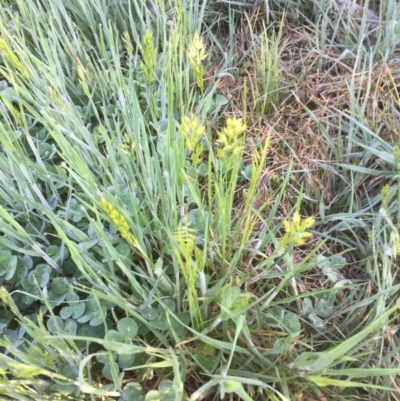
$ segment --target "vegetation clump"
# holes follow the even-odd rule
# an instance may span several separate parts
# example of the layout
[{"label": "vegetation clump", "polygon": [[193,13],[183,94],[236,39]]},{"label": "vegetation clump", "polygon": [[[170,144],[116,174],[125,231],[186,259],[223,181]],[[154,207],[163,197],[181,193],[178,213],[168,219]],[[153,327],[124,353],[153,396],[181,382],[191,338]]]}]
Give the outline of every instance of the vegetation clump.
[{"label": "vegetation clump", "polygon": [[[399,77],[400,7],[397,1],[382,1],[378,12],[373,1],[342,8],[344,2],[316,0],[239,1],[167,0],[109,2],[101,0],[0,0],[0,398],[8,400],[163,400],[278,400],[282,401],[331,400],[395,400],[399,398],[398,282],[399,228]],[[373,11],[374,25],[368,20]]]}]

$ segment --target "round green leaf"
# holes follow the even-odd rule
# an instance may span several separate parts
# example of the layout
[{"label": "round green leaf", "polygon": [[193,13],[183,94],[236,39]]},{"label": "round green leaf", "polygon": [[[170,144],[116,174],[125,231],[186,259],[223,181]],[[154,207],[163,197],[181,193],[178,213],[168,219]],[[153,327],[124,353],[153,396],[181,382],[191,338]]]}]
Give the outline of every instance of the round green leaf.
[{"label": "round green leaf", "polygon": [[105,378],[109,380],[113,380],[111,372],[111,370],[113,367],[118,376],[119,372],[119,368],[118,364],[114,362],[111,365],[108,361],[104,366],[102,370],[102,373]]},{"label": "round green leaf", "polygon": [[92,326],[97,326],[103,323],[106,316],[106,311],[107,313],[106,307],[102,306],[96,310],[93,315],[89,322],[89,325]]},{"label": "round green leaf", "polygon": [[121,255],[127,257],[130,255],[131,250],[129,245],[125,243],[120,243],[116,248],[117,252]]},{"label": "round green leaf", "polygon": [[9,261],[11,257],[11,253],[8,251],[0,251],[0,275],[2,275],[6,273],[8,268]]},{"label": "round green leaf", "polygon": [[74,312],[74,308],[71,306],[65,306],[67,307],[63,307],[60,311],[60,317],[65,320],[66,319],[72,316],[73,312]]},{"label": "round green leaf", "polygon": [[322,299],[320,299],[317,304],[315,308],[315,313],[319,316],[325,318],[326,318],[332,315],[332,310],[329,304],[326,300]]},{"label": "round green leaf", "polygon": [[171,318],[170,320],[171,324],[171,328],[175,333],[178,337],[182,338],[186,332],[186,328],[182,324],[187,325],[190,323],[190,319],[189,315],[183,312],[182,312],[177,315],[177,316],[179,320],[178,320]]},{"label": "round green leaf", "polygon": [[74,311],[72,317],[73,319],[77,319],[81,317],[85,311],[85,308],[86,306],[84,302],[78,302],[74,307]]},{"label": "round green leaf", "polygon": [[162,401],[162,400],[161,396],[159,392],[155,390],[150,390],[146,395],[145,397],[145,401]]},{"label": "round green leaf", "polygon": [[66,301],[69,303],[73,306],[78,300],[79,302],[79,296],[74,292],[69,292],[66,297]]},{"label": "round green leaf", "polygon": [[131,318],[127,317],[120,320],[117,325],[119,333],[125,337],[130,339],[135,337],[137,334],[138,330],[138,326],[136,322]]},{"label": "round green leaf", "polygon": [[117,362],[120,368],[123,369],[134,367],[133,362],[134,364],[135,354],[120,354],[119,353]]},{"label": "round green leaf", "polygon": [[86,323],[91,320],[94,315],[94,312],[90,311],[85,311],[87,312],[76,320],[80,323]]},{"label": "round green leaf", "polygon": [[276,355],[280,354],[280,355],[284,352],[285,348],[285,345],[283,340],[282,339],[278,339],[274,342],[274,346],[266,352],[266,354],[271,355]]},{"label": "round green leaf", "polygon": [[173,312],[175,311],[175,301],[174,301],[171,299],[164,299],[163,301],[164,305],[159,304],[158,307],[158,312],[161,313],[165,313],[165,309],[167,309]]},{"label": "round green leaf", "polygon": [[9,259],[8,264],[7,271],[5,275],[5,279],[8,280],[9,280],[14,276],[15,272],[16,272],[18,259],[17,256],[11,256]]},{"label": "round green leaf", "polygon": [[310,313],[309,316],[308,316],[312,323],[315,328],[323,328],[324,326],[324,321],[318,317],[315,313]]},{"label": "round green leaf", "polygon": [[17,267],[16,272],[16,277],[17,275],[18,279],[21,279],[27,276],[28,272],[28,268],[26,264],[24,259],[20,257],[18,257]]},{"label": "round green leaf", "polygon": [[168,330],[170,326],[165,312],[158,315],[157,319],[151,321],[151,325],[155,328],[161,330]]},{"label": "round green leaf", "polygon": [[41,288],[45,287],[48,282],[49,282],[50,276],[48,272],[44,272],[41,277],[39,284],[39,285]]},{"label": "round green leaf", "polygon": [[62,319],[60,317],[56,316],[52,316],[48,319],[47,323],[47,327],[50,332],[55,333],[61,333],[64,328],[64,323]]},{"label": "round green leaf", "polygon": [[64,273],[68,275],[70,275],[74,273],[76,269],[76,265],[71,261],[65,261],[62,265],[61,267]]},{"label": "round green leaf", "polygon": [[139,398],[141,396],[142,392],[142,388],[140,384],[138,383],[130,383],[125,386],[125,387],[122,393],[122,397],[127,401],[135,400]]},{"label": "round green leaf", "polygon": [[63,294],[68,291],[68,286],[64,279],[62,278],[57,278],[53,280],[52,287],[51,287],[53,292],[57,295],[59,295]]},{"label": "round green leaf", "polygon": [[87,337],[89,336],[90,328],[91,330],[90,326],[86,325],[83,325],[78,328],[78,335],[82,337]]},{"label": "round green leaf", "polygon": [[48,300],[50,304],[52,307],[53,308],[62,304],[64,301],[66,297],[66,293],[59,295],[54,294],[52,290],[51,289],[48,293]]},{"label": "round green leaf", "polygon": [[176,399],[176,394],[175,394],[173,382],[170,380],[162,380],[159,385],[158,390],[161,395],[163,401],[175,401]]},{"label": "round green leaf", "polygon": [[28,270],[32,268],[33,266],[33,262],[32,258],[28,255],[24,255],[23,258],[22,256],[24,267],[25,265]]},{"label": "round green leaf", "polygon": [[68,335],[76,335],[77,329],[77,323],[75,320],[71,319],[67,319],[64,324],[64,333]]},{"label": "round green leaf", "polygon": [[53,144],[41,143],[38,147],[38,151],[42,159],[51,159],[54,155],[56,151],[55,145]]},{"label": "round green leaf", "polygon": [[75,366],[71,365],[68,365],[63,368],[63,375],[73,380],[76,380],[78,377],[78,370]]},{"label": "round green leaf", "polygon": [[49,273],[51,272],[51,267],[45,264],[40,264],[32,271],[28,274],[28,280],[30,284],[35,288],[38,284],[42,289],[48,282],[50,277]]},{"label": "round green leaf", "polygon": [[141,315],[146,319],[148,320],[152,320],[157,319],[158,315],[158,311],[152,308],[146,308],[141,311]]},{"label": "round green leaf", "polygon": [[346,259],[341,255],[333,255],[330,259],[330,266],[333,268],[338,269],[342,269],[346,264]]},{"label": "round green leaf", "polygon": [[207,371],[212,371],[213,367],[214,369],[215,359],[216,349],[212,346],[203,342],[196,347],[195,354],[196,359],[201,366]]},{"label": "round green leaf", "polygon": [[312,312],[313,310],[313,305],[311,299],[307,297],[308,298],[304,298],[302,302],[303,313],[306,314],[308,314]]},{"label": "round green leaf", "polygon": [[282,323],[283,328],[290,334],[295,334],[300,332],[301,328],[300,322],[298,316],[295,314],[291,312],[287,312],[284,317]]},{"label": "round green leaf", "polygon": [[60,250],[60,248],[59,247],[55,245],[52,245],[46,248],[46,254],[50,256],[51,258],[55,259],[59,256]]},{"label": "round green leaf", "polygon": [[278,307],[272,307],[267,311],[266,315],[266,318],[269,323],[275,324],[281,326],[284,318],[285,312],[286,311],[282,308]]},{"label": "round green leaf", "polygon": [[121,333],[115,330],[109,330],[107,333],[107,340],[116,342],[123,343],[125,338]]}]

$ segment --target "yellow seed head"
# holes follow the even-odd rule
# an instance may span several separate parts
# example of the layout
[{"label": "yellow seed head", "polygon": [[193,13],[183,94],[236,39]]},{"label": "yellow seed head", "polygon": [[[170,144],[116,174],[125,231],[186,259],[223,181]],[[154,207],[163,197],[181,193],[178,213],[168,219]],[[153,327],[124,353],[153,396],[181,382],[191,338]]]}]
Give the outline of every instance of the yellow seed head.
[{"label": "yellow seed head", "polygon": [[143,44],[138,46],[142,54],[143,60],[141,64],[147,83],[151,82],[153,76],[153,72],[156,65],[157,59],[157,50],[154,44],[153,33],[151,30],[147,30],[144,35],[143,40]]},{"label": "yellow seed head", "polygon": [[200,117],[191,114],[189,117],[185,116],[182,117],[181,126],[181,132],[185,139],[185,143],[188,150],[193,151],[197,145],[200,137],[204,134],[205,130],[205,126],[200,124]]},{"label": "yellow seed head", "polygon": [[312,235],[312,233],[305,231],[312,227],[315,222],[315,218],[307,218],[302,220],[300,214],[296,211],[292,217],[292,221],[284,220],[283,225],[285,230],[285,234],[282,238],[280,242],[281,247],[285,247],[289,245],[293,245],[295,244],[300,245],[304,245],[307,241]]},{"label": "yellow seed head", "polygon": [[126,30],[123,35],[123,42],[127,51],[130,57],[131,56],[133,55],[133,47],[129,33]]},{"label": "yellow seed head", "polygon": [[80,63],[77,68],[78,75],[79,79],[79,81],[82,87],[84,92],[87,97],[90,97],[90,93],[89,88],[86,81],[86,77],[85,77],[87,73],[86,71]]},{"label": "yellow seed head", "polygon": [[24,77],[28,79],[29,78],[29,74],[27,72],[23,67],[21,62],[17,56],[8,44],[3,38],[0,38],[0,52],[1,52],[8,63],[20,72],[21,72]]},{"label": "yellow seed head", "polygon": [[207,58],[208,54],[206,53],[206,49],[204,44],[200,38],[198,32],[196,32],[188,50],[188,59],[190,67],[195,75],[196,81],[201,90],[203,87],[203,76],[205,72],[202,62]]},{"label": "yellow seed head", "polygon": [[242,119],[232,118],[227,119],[226,127],[220,132],[218,132],[218,141],[222,146],[217,152],[218,158],[226,165],[231,165],[237,158],[241,153],[243,149],[241,145],[242,141],[241,135],[246,131],[246,127],[244,124]]},{"label": "yellow seed head", "polygon": [[[195,229],[191,227],[190,222],[186,215],[180,222],[177,228],[173,231],[172,236],[173,240],[180,246],[180,250],[187,260],[191,255],[193,251],[195,243],[195,238],[196,233]],[[174,253],[179,252],[177,247],[173,243]]]},{"label": "yellow seed head", "polygon": [[124,239],[130,244],[135,247],[138,247],[139,245],[138,241],[130,231],[129,225],[126,219],[123,214],[119,213],[117,209],[110,203],[104,198],[100,198],[100,204],[102,208],[107,215],[111,220]]}]

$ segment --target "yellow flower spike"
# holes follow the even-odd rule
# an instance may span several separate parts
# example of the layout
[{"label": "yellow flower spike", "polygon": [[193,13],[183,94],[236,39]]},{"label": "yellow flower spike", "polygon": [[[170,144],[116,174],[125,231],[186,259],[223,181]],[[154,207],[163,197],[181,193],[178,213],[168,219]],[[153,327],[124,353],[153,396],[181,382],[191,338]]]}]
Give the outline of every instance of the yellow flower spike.
[{"label": "yellow flower spike", "polygon": [[[183,255],[188,259],[191,255],[195,246],[196,230],[192,228],[189,220],[187,216],[184,216],[180,222],[177,228],[173,231],[172,236],[175,241],[179,245]],[[176,252],[178,251],[175,246],[174,251]]]},{"label": "yellow flower spike", "polygon": [[15,68],[27,79],[29,78],[29,74],[27,72],[23,67],[21,62],[10,46],[8,44],[3,38],[0,38],[0,51],[3,55],[4,57],[7,61],[9,63]]},{"label": "yellow flower spike", "polygon": [[390,186],[387,184],[385,184],[382,188],[381,192],[382,198],[382,205],[385,207],[387,207],[387,204],[390,192]]},{"label": "yellow flower spike", "polygon": [[243,119],[236,119],[228,118],[226,123],[226,127],[222,131],[217,133],[218,137],[217,143],[218,142],[222,145],[222,149],[217,150],[217,156],[226,166],[230,166],[240,155],[243,149],[241,145],[241,140],[240,136],[246,131],[246,127],[243,123]]},{"label": "yellow flower spike", "polygon": [[283,223],[285,234],[282,238],[280,242],[280,246],[283,247],[296,244],[298,245],[302,245],[306,244],[307,240],[312,237],[312,233],[305,231],[308,229],[315,223],[315,219],[310,217],[303,220],[298,212],[295,212],[292,217],[292,221],[284,220]]},{"label": "yellow flower spike", "polygon": [[121,235],[128,243],[134,247],[139,248],[139,244],[137,240],[132,233],[130,233],[129,225],[125,217],[120,213],[117,210],[114,206],[104,198],[100,198],[100,204],[102,208],[107,215],[111,220]]},{"label": "yellow flower spike", "polygon": [[303,230],[305,230],[312,227],[314,225],[315,221],[315,219],[310,217],[311,218],[307,218],[302,221],[301,224],[300,228]]},{"label": "yellow flower spike", "polygon": [[181,122],[181,133],[185,139],[185,143],[188,150],[193,151],[198,144],[200,138],[205,132],[205,126],[201,125],[200,121],[200,117],[199,117],[192,114],[188,117],[183,115]]},{"label": "yellow flower spike", "polygon": [[191,157],[194,166],[195,166],[199,165],[202,161],[201,153],[202,154],[204,150],[202,143],[201,145],[198,145],[192,154]]},{"label": "yellow flower spike", "polygon": [[291,226],[289,222],[290,221],[284,220],[283,223],[284,228],[286,233],[290,233]]},{"label": "yellow flower spike", "polygon": [[233,136],[236,137],[238,136],[245,131],[246,127],[243,123],[242,119],[233,118],[235,119],[229,118],[227,120],[227,124],[226,131],[230,133],[232,137]]},{"label": "yellow flower spike", "polygon": [[134,49],[133,47],[129,33],[126,30],[123,35],[123,42],[127,51],[130,57],[131,56],[132,58]]},{"label": "yellow flower spike", "polygon": [[292,221],[293,223],[298,224],[300,223],[301,219],[300,214],[296,211],[293,216]]},{"label": "yellow flower spike", "polygon": [[79,81],[86,96],[89,97],[90,97],[90,93],[89,88],[87,84],[86,79],[87,72],[80,63],[77,67],[78,77],[79,77]]},{"label": "yellow flower spike", "polygon": [[188,50],[188,58],[189,64],[195,76],[197,85],[203,90],[204,83],[203,78],[205,71],[204,67],[202,63],[208,56],[205,46],[200,38],[198,33],[196,32]]},{"label": "yellow flower spike", "polygon": [[400,237],[398,233],[399,232],[396,232],[392,231],[390,235],[390,243],[392,247],[392,254],[395,259],[396,259],[399,253],[400,247]]},{"label": "yellow flower spike", "polygon": [[153,33],[149,28],[145,33],[143,39],[143,45],[139,45],[139,48],[142,54],[143,60],[141,64],[147,83],[150,84],[152,80],[153,74],[154,69],[157,63],[157,50],[154,44]]}]

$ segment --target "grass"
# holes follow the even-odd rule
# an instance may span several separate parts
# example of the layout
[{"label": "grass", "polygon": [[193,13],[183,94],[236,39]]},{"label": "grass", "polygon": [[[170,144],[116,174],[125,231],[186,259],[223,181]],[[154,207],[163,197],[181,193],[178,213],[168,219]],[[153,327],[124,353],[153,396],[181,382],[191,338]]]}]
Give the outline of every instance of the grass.
[{"label": "grass", "polygon": [[[0,394],[3,400],[270,400],[397,400],[399,396],[398,281],[399,229],[399,97],[397,83],[400,73],[398,20],[400,12],[398,1],[369,2],[356,16],[334,1],[307,0],[267,2],[178,0],[127,1],[0,0],[0,299]],[[384,28],[372,30],[366,9],[375,9]]]}]

